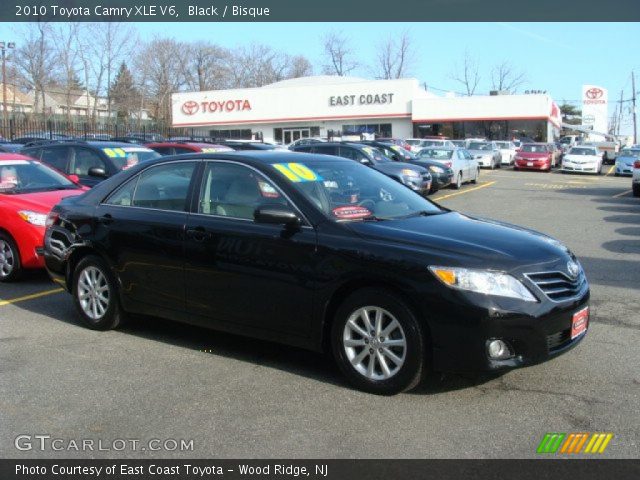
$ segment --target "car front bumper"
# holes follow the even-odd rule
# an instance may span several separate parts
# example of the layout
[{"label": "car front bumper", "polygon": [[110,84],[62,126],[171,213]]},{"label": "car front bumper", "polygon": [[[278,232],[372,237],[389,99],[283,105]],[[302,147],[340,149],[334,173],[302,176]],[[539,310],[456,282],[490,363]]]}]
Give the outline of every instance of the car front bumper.
[{"label": "car front bumper", "polygon": [[[447,314],[443,312],[441,317],[434,316],[429,324],[433,349],[433,367],[435,371],[450,372],[496,372],[538,364],[556,357],[570,350],[584,339],[588,330],[571,340],[572,321],[575,314],[589,305],[589,290],[579,298],[564,304],[554,304],[547,301],[542,304],[532,305],[530,313],[516,312],[508,308],[468,307],[464,313],[460,311]],[[498,360],[490,357],[487,348],[488,342],[496,339],[503,340],[508,344],[513,353],[510,358]]]},{"label": "car front bumper", "polygon": [[432,190],[438,190],[444,188],[451,184],[453,180],[453,172],[448,173],[432,173]]},{"label": "car front bumper", "polygon": [[615,174],[620,175],[627,176],[631,176],[633,173],[633,167],[632,163],[631,165],[616,163],[615,168]]},{"label": "car front bumper", "polygon": [[519,169],[542,170],[550,170],[552,164],[548,161],[542,160],[529,160],[525,159],[523,160],[517,160],[514,162],[514,166]]}]

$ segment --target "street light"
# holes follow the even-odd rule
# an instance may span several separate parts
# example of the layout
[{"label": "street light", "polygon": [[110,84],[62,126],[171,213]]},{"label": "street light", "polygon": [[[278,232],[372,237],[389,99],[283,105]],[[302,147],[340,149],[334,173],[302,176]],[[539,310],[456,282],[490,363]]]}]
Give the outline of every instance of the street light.
[{"label": "street light", "polygon": [[[15,49],[15,42],[8,42],[0,41],[0,48],[2,52],[2,73],[3,95],[3,120],[6,120],[7,116],[6,90],[6,49]],[[15,90],[14,92],[14,98],[15,96]]]}]

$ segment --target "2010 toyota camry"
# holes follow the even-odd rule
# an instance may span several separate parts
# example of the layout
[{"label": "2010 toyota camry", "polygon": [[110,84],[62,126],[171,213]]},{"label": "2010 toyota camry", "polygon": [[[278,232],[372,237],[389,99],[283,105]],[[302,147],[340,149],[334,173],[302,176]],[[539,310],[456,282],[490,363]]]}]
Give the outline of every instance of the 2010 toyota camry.
[{"label": "2010 toyota camry", "polygon": [[564,245],[545,235],[519,227],[460,214],[437,205],[381,173],[349,160],[323,155],[271,152],[238,152],[175,156],[139,164],[106,180],[84,195],[64,200],[49,214],[45,253],[48,272],[71,293],[86,326],[102,330],[116,327],[129,313],[147,314],[317,350],[329,350],[346,376],[355,386],[370,392],[389,394],[412,388],[426,371],[497,371],[539,363],[569,350],[584,338],[589,321],[589,286],[578,260]]}]

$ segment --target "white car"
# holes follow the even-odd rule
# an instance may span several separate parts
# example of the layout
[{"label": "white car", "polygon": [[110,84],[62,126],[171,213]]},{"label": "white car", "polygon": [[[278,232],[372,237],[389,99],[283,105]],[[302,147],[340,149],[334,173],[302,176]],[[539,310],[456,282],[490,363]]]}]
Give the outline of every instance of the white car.
[{"label": "white car", "polygon": [[480,141],[473,141],[469,143],[467,150],[477,160],[480,167],[487,167],[493,170],[495,168],[500,167],[502,163],[500,150],[494,141],[478,142]]},{"label": "white car", "polygon": [[451,181],[453,188],[459,189],[463,183],[468,182],[476,183],[479,177],[480,173],[478,162],[467,150],[458,148],[434,147],[427,147],[418,152],[418,159],[427,159],[436,161],[453,170],[454,175]]},{"label": "white car", "polygon": [[495,142],[499,149],[501,154],[501,165],[512,165],[517,152],[516,149],[517,149],[516,145],[512,142],[508,141],[497,141]]},{"label": "white car", "polygon": [[418,152],[427,147],[436,147],[453,148],[456,146],[450,140],[438,139],[419,139],[414,138],[410,139],[405,139],[406,143],[410,146],[412,152],[417,154]]},{"label": "white car", "polygon": [[563,158],[562,163],[562,172],[580,172],[598,174],[602,173],[603,156],[596,146],[585,146],[581,145],[572,147]]},{"label": "white car", "polygon": [[640,160],[636,160],[633,165],[632,180],[632,185],[633,195],[636,197],[640,197]]}]

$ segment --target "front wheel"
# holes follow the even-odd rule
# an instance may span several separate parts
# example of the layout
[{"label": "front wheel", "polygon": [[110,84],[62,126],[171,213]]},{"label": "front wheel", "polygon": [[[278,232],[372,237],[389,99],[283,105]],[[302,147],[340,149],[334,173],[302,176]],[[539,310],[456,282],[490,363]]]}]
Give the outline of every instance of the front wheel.
[{"label": "front wheel", "polygon": [[107,330],[115,328],[123,321],[123,314],[117,296],[117,288],[115,279],[104,261],[99,257],[91,255],[82,259],[75,268],[73,279],[73,296],[76,307],[80,314],[84,324],[89,328],[96,330]]},{"label": "front wheel", "polygon": [[454,186],[455,189],[460,189],[462,185],[462,172],[458,172],[457,178],[455,183]]},{"label": "front wheel", "polygon": [[18,279],[22,272],[20,257],[18,248],[13,239],[9,236],[3,233],[0,233],[0,282],[10,282]]},{"label": "front wheel", "polygon": [[480,169],[478,168],[477,167],[475,175],[473,179],[472,181],[471,179],[471,183],[476,184],[480,175]]},{"label": "front wheel", "polygon": [[421,327],[412,312],[400,298],[384,290],[371,288],[358,291],[349,297],[338,310],[332,326],[331,336],[333,354],[339,367],[347,378],[355,387],[371,393],[389,395],[408,390],[416,386],[421,379],[422,373],[426,366],[425,343]]}]

